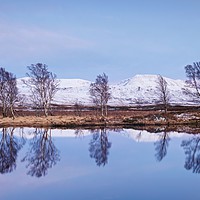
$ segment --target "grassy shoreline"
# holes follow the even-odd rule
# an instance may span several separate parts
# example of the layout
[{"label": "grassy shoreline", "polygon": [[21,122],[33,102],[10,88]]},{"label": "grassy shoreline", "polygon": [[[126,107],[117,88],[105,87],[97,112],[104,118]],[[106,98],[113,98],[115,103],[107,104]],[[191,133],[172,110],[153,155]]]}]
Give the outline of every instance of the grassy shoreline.
[{"label": "grassy shoreline", "polygon": [[166,116],[159,106],[145,106],[141,107],[126,107],[110,108],[109,112],[108,117],[97,117],[95,110],[91,110],[91,108],[86,107],[78,112],[72,108],[58,107],[53,110],[52,116],[44,117],[41,112],[31,111],[28,109],[23,108],[23,109],[17,111],[15,120],[9,117],[6,118],[0,117],[0,127],[39,127],[62,128],[81,128],[86,129],[98,127],[114,128],[118,127],[123,128],[127,128],[152,129],[147,127],[155,127],[157,130],[161,127],[171,127],[167,129],[173,130],[177,130],[176,126],[177,127],[185,126],[189,127],[193,127],[197,130],[200,125],[200,107],[178,106],[171,106]]},{"label": "grassy shoreline", "polygon": [[129,113],[123,115],[117,114],[119,115],[111,115],[106,118],[104,118],[93,116],[86,116],[60,115],[44,117],[45,116],[36,117],[38,116],[19,116],[14,119],[8,117],[4,118],[0,117],[0,127],[40,127],[63,128],[85,128],[104,127],[111,128],[115,127],[128,128],[134,128],[147,129],[147,127],[172,127],[167,129],[175,130],[175,127],[186,126],[194,127],[196,128],[200,127],[200,118],[194,115],[194,113],[187,113],[184,115],[188,117],[178,117],[174,115],[170,114],[168,115],[167,120],[159,113],[148,113],[148,115],[144,115],[141,111],[139,115],[139,113],[132,115]]}]

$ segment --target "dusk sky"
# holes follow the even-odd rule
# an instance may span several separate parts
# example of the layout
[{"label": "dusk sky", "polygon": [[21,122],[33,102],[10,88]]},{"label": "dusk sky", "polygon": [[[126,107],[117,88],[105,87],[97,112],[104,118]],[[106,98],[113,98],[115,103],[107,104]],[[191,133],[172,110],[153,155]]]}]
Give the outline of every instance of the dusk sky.
[{"label": "dusk sky", "polygon": [[97,75],[104,72],[108,75],[111,82],[115,82],[132,77],[137,74],[160,74],[167,77],[178,79],[185,79],[184,65],[199,61],[200,45],[200,0],[137,0],[60,0],[0,0],[0,65],[13,73],[18,77],[24,77],[27,71],[27,65],[34,64],[40,62],[49,65],[49,70],[57,74],[57,78],[79,78],[93,81]]}]

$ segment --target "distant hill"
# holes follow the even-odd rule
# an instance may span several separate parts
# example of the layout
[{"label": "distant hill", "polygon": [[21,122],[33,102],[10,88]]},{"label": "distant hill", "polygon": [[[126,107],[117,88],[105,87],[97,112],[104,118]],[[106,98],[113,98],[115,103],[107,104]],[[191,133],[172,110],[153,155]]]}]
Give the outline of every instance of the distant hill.
[{"label": "distant hill", "polygon": [[[133,77],[122,81],[116,84],[110,85],[112,95],[112,99],[109,102],[110,105],[129,105],[148,104],[152,104],[158,102],[158,95],[156,90],[157,82],[157,75],[137,75]],[[75,104],[75,102],[79,102],[85,105],[92,105],[91,100],[89,92],[90,81],[79,79],[59,79],[60,83],[59,90],[55,96],[54,103],[70,105]],[[170,102],[174,104],[194,104],[192,98],[183,93],[183,89],[187,88],[185,81],[181,80],[176,80],[164,77],[167,82],[170,93],[171,98]],[[18,87],[20,93],[26,97],[27,104],[30,101],[30,93],[27,87],[23,84],[22,80],[28,78],[22,78],[17,80]]]}]

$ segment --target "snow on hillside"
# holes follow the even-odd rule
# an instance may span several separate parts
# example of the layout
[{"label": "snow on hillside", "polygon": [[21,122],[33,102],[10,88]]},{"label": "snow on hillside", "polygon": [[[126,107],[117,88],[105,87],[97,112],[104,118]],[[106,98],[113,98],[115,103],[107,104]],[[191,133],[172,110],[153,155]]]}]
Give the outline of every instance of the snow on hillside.
[{"label": "snow on hillside", "polygon": [[60,84],[59,87],[59,91],[56,93],[54,102],[58,104],[68,104],[72,105],[78,102],[82,104],[89,104],[90,102],[89,89],[91,82],[89,81],[78,79],[59,79]]},{"label": "snow on hillside", "polygon": [[[126,105],[127,104],[145,104],[154,103],[158,101],[158,92],[156,91],[157,83],[158,78],[157,75],[137,75],[132,78],[123,81],[118,84],[111,86],[112,88],[112,92],[113,98],[117,101],[121,102]],[[191,101],[191,99],[183,93],[182,89],[186,87],[185,82],[181,80],[175,80],[168,78],[164,77],[168,84],[168,88],[170,92],[171,100],[172,103],[187,103]]]},{"label": "snow on hillside", "polygon": [[[55,96],[53,103],[60,104],[72,105],[76,103],[77,102],[84,104],[88,104],[90,103],[89,88],[91,82],[89,81],[84,80],[80,79],[58,79],[59,83],[59,89]],[[26,76],[25,78],[21,78],[17,80],[17,84],[19,89],[20,94],[25,97],[27,103],[31,102],[31,94],[28,87],[23,83],[23,80],[27,80],[28,79]]]},{"label": "snow on hillside", "polygon": [[[145,104],[149,104],[154,103],[158,101],[158,95],[156,91],[157,81],[157,75],[137,75],[129,79],[122,81],[117,84],[110,85],[111,90],[112,98],[109,102],[110,105],[118,105]],[[61,104],[66,104],[71,105],[79,102],[85,105],[91,105],[91,100],[89,92],[89,87],[91,83],[90,81],[79,79],[59,79],[60,84],[59,89],[54,99],[54,103]],[[181,104],[179,103],[187,104],[191,104],[192,102],[191,98],[183,93],[182,89],[186,88],[186,83],[182,80],[175,80],[168,78],[164,77],[168,84],[168,88],[170,92],[171,99],[171,103]],[[30,92],[26,86],[24,85],[22,80],[28,78],[22,78],[17,81],[20,93],[25,96],[28,102],[30,102]]]}]

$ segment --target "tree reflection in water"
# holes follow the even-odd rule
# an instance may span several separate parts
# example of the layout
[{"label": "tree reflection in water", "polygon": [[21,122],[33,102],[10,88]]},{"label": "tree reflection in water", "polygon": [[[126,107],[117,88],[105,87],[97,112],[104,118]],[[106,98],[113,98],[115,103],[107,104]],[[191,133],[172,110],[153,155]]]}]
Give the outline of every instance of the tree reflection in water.
[{"label": "tree reflection in water", "polygon": [[25,143],[25,141],[23,137],[19,138],[15,137],[14,134],[14,128],[4,128],[1,130],[0,149],[0,174],[9,173],[16,169],[16,163],[18,152],[23,146]]},{"label": "tree reflection in water", "polygon": [[30,148],[26,155],[22,160],[22,162],[26,161],[28,162],[27,166],[28,170],[27,174],[33,176],[38,177],[45,176],[47,173],[48,169],[53,167],[60,159],[60,155],[58,150],[55,146],[52,140],[51,135],[51,130],[49,129],[35,129],[34,133],[34,137],[31,139],[30,144]]},{"label": "tree reflection in water", "polygon": [[188,170],[192,170],[194,174],[195,173],[200,173],[200,135],[197,135],[192,138],[188,140],[183,140],[181,145],[183,148],[185,152],[186,156],[186,158],[184,167]]},{"label": "tree reflection in water", "polygon": [[167,147],[168,149],[170,139],[168,134],[166,130],[164,132],[160,133],[159,134],[159,139],[158,141],[154,143],[155,147],[156,154],[155,155],[156,158],[159,162],[163,160],[162,159],[167,155]]},{"label": "tree reflection in water", "polygon": [[111,142],[108,141],[107,132],[106,134],[106,129],[99,129],[94,131],[92,139],[89,144],[90,145],[89,149],[90,155],[90,157],[95,159],[97,165],[100,166],[105,166],[105,163],[106,165],[108,161],[109,149],[111,146]]},{"label": "tree reflection in water", "polygon": [[84,137],[84,133],[82,129],[78,128],[79,129],[76,129],[74,133],[76,137],[80,137],[78,138]]}]

